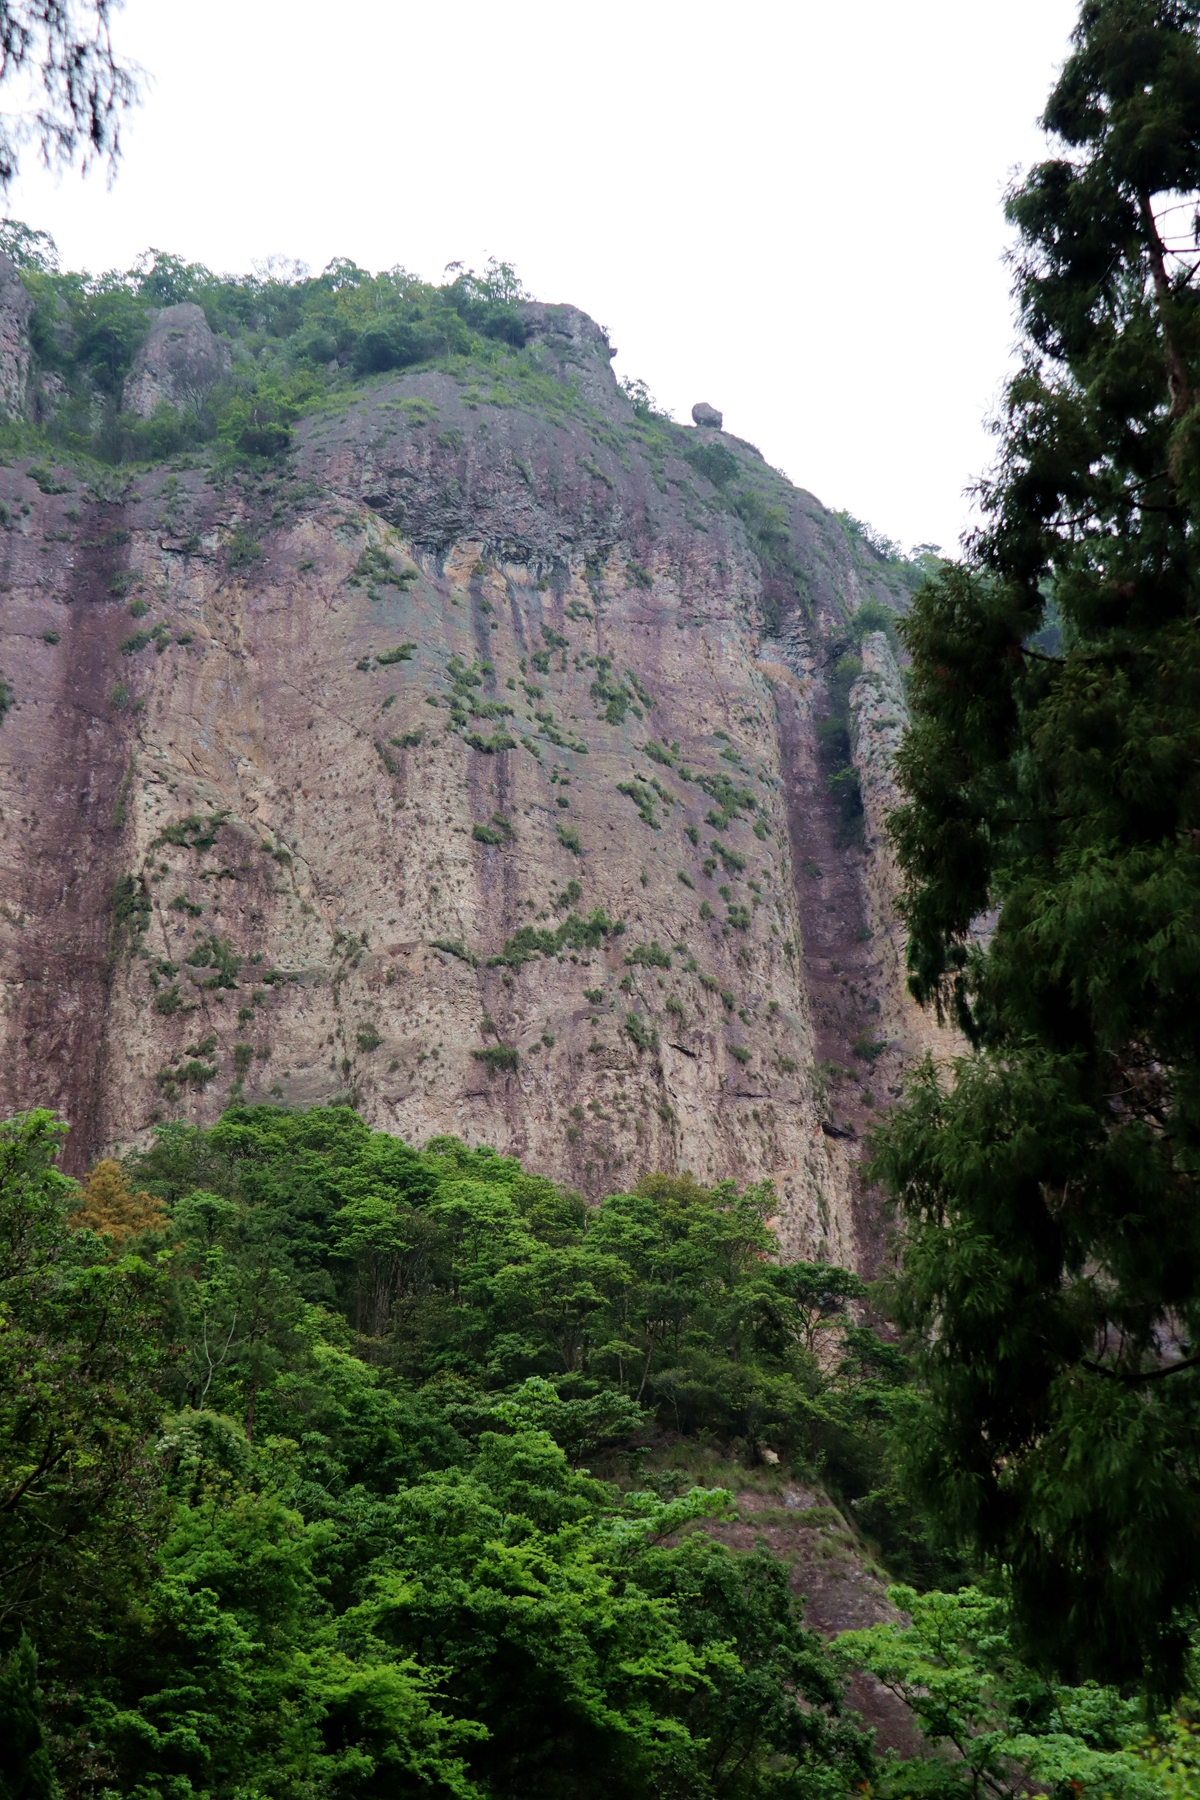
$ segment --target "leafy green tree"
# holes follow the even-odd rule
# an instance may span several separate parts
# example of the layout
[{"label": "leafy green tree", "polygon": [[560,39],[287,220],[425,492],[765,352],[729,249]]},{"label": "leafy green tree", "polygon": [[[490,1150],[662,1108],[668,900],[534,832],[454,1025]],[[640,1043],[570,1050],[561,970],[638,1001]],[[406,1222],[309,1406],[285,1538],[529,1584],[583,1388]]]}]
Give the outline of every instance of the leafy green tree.
[{"label": "leafy green tree", "polygon": [[893,828],[905,874],[913,992],[954,1015],[976,1047],[949,1087],[928,1065],[880,1141],[877,1165],[908,1226],[899,1316],[921,1341],[930,1401],[923,1428],[912,1425],[916,1487],[958,1533],[1009,1572],[1024,1641],[1065,1670],[1174,1682],[1200,1590],[1200,1204],[1200,1010],[1200,354],[1200,8],[1190,0],[1085,0],[1069,57],[1043,117],[1057,149],[1010,193],[1025,356],[1007,391],[998,468],[982,493],[987,518],[966,566],[946,569],[921,591],[901,629],[910,652],[913,728],[900,757],[906,799]]},{"label": "leafy green tree", "polygon": [[726,1644],[737,1653],[690,1699],[684,1716],[697,1745],[701,1790],[746,1800],[755,1795],[822,1796],[871,1783],[873,1760],[855,1722],[843,1717],[838,1667],[822,1641],[804,1626],[789,1589],[787,1565],[763,1551],[733,1558],[705,1536],[693,1534],[676,1547],[649,1546],[632,1573],[645,1593],[673,1602],[688,1642]]},{"label": "leafy green tree", "polygon": [[[419,1154],[343,1109],[237,1108],[210,1131],[165,1126],[148,1152],[102,1168],[86,1197],[53,1167],[63,1128],[43,1112],[0,1125],[0,1677],[0,1797],[106,1792],[187,1800],[353,1800],[414,1791],[438,1800],[568,1800],[590,1791],[623,1800],[842,1796],[872,1774],[870,1744],[843,1708],[843,1671],[804,1623],[784,1566],[716,1544],[704,1526],[729,1517],[731,1495],[696,1487],[668,1499],[596,1478],[580,1462],[626,1458],[664,1415],[700,1430],[733,1419],[830,1430],[803,1312],[858,1294],[845,1272],[815,1267],[790,1280],[770,1262],[769,1192],[655,1176],[595,1214],[512,1159],[439,1138]],[[649,1379],[611,1346],[630,1330],[658,1351]]]},{"label": "leafy green tree", "polygon": [[1048,1681],[1017,1655],[1005,1602],[970,1586],[951,1594],[895,1586],[888,1593],[900,1620],[840,1634],[834,1645],[854,1667],[866,1669],[900,1699],[919,1723],[925,1742],[922,1755],[883,1767],[878,1785],[884,1794],[921,1794],[931,1800],[960,1800],[982,1793],[1014,1797],[1031,1792],[1103,1794],[1117,1800],[1174,1800],[1194,1791],[1197,1751],[1194,1729],[1180,1715],[1149,1716],[1141,1700],[1092,1682],[1074,1688]]},{"label": "leafy green tree", "polygon": [[174,1326],[176,1341],[185,1352],[176,1363],[176,1380],[183,1384],[190,1404],[201,1409],[213,1406],[236,1408],[253,1437],[258,1394],[299,1350],[306,1305],[296,1286],[287,1238],[268,1209],[249,1207],[202,1191],[184,1196],[174,1207],[172,1225],[183,1279],[176,1283],[177,1311]]},{"label": "leafy green tree", "polygon": [[[80,1633],[101,1628],[119,1593],[134,1593],[158,1512],[148,1452],[159,1410],[152,1384],[162,1368],[165,1297],[157,1272],[135,1255],[112,1261],[107,1239],[67,1227],[67,1206],[79,1190],[53,1166],[65,1128],[46,1111],[35,1111],[0,1124],[0,1645],[26,1626],[44,1656],[53,1648],[59,1661],[87,1654]],[[59,1635],[66,1615],[76,1620],[73,1635]]]},{"label": "leafy green tree", "polygon": [[114,396],[119,392],[121,383],[149,329],[150,317],[145,306],[119,279],[107,278],[80,304],[77,313],[77,334],[73,347],[74,356],[88,368],[98,387],[106,394]]},{"label": "leafy green tree", "polygon": [[[529,1395],[531,1379],[552,1384],[560,1410],[537,1421],[578,1461],[617,1442],[605,1421],[629,1401],[627,1444],[650,1418],[685,1434],[709,1431],[755,1455],[760,1445],[801,1457],[855,1504],[905,1576],[948,1579],[949,1566],[931,1555],[920,1516],[899,1494],[887,1445],[895,1412],[908,1404],[908,1365],[849,1316],[866,1291],[851,1272],[824,1265],[779,1265],[763,1218],[775,1205],[769,1189],[704,1188],[689,1177],[649,1175],[634,1194],[610,1196],[590,1220],[580,1199],[486,1149],[470,1151],[455,1139],[435,1139],[422,1154],[368,1127],[348,1109],[317,1109],[304,1115],[263,1107],[232,1109],[211,1132],[161,1127],[155,1147],[131,1165],[137,1181],[174,1206],[179,1247],[177,1337],[189,1346],[172,1379],[177,1399],[217,1407],[251,1423],[247,1402],[255,1394],[254,1433],[296,1430],[295,1397],[319,1380],[312,1359],[332,1328],[327,1308],[335,1307],[358,1333],[358,1348],[393,1379],[418,1385],[453,1374],[481,1390]],[[488,1403],[480,1392],[470,1431],[483,1429]],[[274,1281],[280,1302],[256,1302]],[[854,1351],[838,1364],[837,1340]]]},{"label": "leafy green tree", "polygon": [[568,1455],[575,1467],[581,1457],[604,1444],[622,1441],[644,1427],[648,1417],[630,1396],[604,1389],[586,1398],[563,1398],[549,1381],[536,1376],[528,1378],[509,1395],[492,1403],[491,1414],[514,1429],[546,1431]]}]

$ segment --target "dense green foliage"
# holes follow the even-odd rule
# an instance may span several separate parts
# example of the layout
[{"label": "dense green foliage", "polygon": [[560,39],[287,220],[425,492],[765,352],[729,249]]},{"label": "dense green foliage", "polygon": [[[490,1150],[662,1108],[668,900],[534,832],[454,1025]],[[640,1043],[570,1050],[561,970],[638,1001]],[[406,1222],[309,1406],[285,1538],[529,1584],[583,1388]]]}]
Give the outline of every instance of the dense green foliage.
[{"label": "dense green foliage", "polygon": [[1188,1717],[1178,1714],[1149,1719],[1140,1701],[1092,1683],[1072,1688],[1049,1680],[1023,1662],[1014,1649],[1006,1606],[998,1598],[968,1587],[953,1595],[894,1586],[888,1595],[904,1621],[840,1634],[838,1648],[857,1666],[867,1669],[911,1709],[925,1741],[924,1753],[885,1773],[884,1791],[944,1800],[965,1800],[982,1792],[1016,1797],[1030,1792],[1103,1794],[1117,1800],[1154,1800],[1154,1796],[1195,1794],[1200,1774],[1200,1746]]},{"label": "dense green foliage", "polygon": [[[1014,1655],[999,1599],[895,1590],[912,1624],[878,1626],[825,1645],[804,1625],[784,1559],[725,1549],[709,1529],[730,1511],[729,1492],[689,1484],[688,1465],[713,1466],[712,1446],[752,1464],[767,1435],[792,1469],[853,1500],[920,1581],[950,1573],[887,1486],[888,1429],[904,1431],[913,1404],[903,1357],[849,1318],[864,1289],[845,1269],[769,1262],[768,1193],[657,1175],[595,1211],[506,1158],[441,1138],[418,1154],[344,1110],[236,1109],[210,1131],[165,1125],[147,1155],[98,1164],[82,1193],[53,1168],[62,1128],[43,1112],[0,1125],[0,1795],[161,1797],[542,1796],[835,1797],[862,1787],[952,1800],[982,1784],[1016,1793],[1029,1778],[1145,1800],[1189,1792],[1197,1759],[1185,1725],[1168,1718],[1148,1753],[1145,1713],[1110,1689],[1053,1690]],[[866,1666],[911,1703],[928,1742],[918,1759],[878,1758],[842,1699],[848,1669]]]},{"label": "dense green foliage", "polygon": [[[1200,1016],[1195,1001],[1200,965],[1200,299],[1193,279],[1200,254],[1200,6],[1180,0],[1088,0],[1044,119],[1059,155],[1033,169],[1010,197],[1026,355],[1008,390],[997,473],[982,491],[988,517],[969,562],[924,587],[901,629],[911,654],[912,731],[900,759],[908,800],[894,826],[907,892],[913,991],[951,1011],[976,1046],[950,1090],[928,1067],[882,1138],[877,1166],[908,1221],[900,1316],[921,1341],[931,1405],[913,1439],[917,1486],[951,1526],[1009,1573],[1024,1641],[1060,1669],[1175,1682],[1200,1595],[1200,1355]],[[994,929],[975,936],[973,924],[994,909]]]},{"label": "dense green foliage", "polygon": [[[60,1127],[42,1113],[0,1127],[0,1356],[0,1706],[24,1773],[12,1792],[51,1793],[46,1756],[68,1794],[191,1795],[836,1795],[870,1774],[868,1741],[842,1715],[839,1664],[803,1624],[782,1562],[724,1549],[696,1524],[728,1510],[728,1494],[688,1485],[686,1449],[720,1437],[749,1462],[764,1439],[863,1493],[887,1460],[871,1424],[905,1393],[902,1361],[843,1313],[862,1285],[841,1269],[769,1263],[768,1195],[656,1176],[589,1215],[578,1199],[493,1153],[441,1138],[418,1154],[342,1109],[301,1113],[235,1108],[210,1132],[172,1124],[128,1170],[100,1164],[83,1198],[52,1166]],[[844,1338],[842,1369],[823,1374],[817,1347]]]},{"label": "dense green foliage", "polygon": [[[509,265],[492,262],[482,276],[463,271],[441,287],[422,282],[399,268],[372,275],[343,257],[314,277],[296,265],[275,265],[252,277],[218,277],[205,267],[159,251],[147,252],[132,269],[93,275],[58,269],[53,244],[42,234],[11,226],[0,234],[35,302],[29,334],[39,364],[66,387],[47,429],[60,451],[89,453],[110,461],[161,459],[212,440],[225,455],[267,459],[286,449],[301,409],[371,374],[453,359],[501,360],[525,343],[526,330],[518,302],[526,297]],[[149,420],[120,411],[122,384],[159,308],[186,302],[201,305],[211,328],[230,344],[234,363],[229,378],[183,409],[161,402]]]}]

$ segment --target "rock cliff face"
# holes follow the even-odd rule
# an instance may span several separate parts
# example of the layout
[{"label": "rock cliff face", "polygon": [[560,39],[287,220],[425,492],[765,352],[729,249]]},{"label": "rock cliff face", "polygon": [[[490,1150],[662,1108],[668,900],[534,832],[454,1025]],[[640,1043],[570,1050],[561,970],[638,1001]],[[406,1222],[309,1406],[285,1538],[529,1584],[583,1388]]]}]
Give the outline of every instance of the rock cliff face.
[{"label": "rock cliff face", "polygon": [[[350,1096],[374,1124],[417,1141],[445,1131],[513,1153],[595,1197],[655,1167],[775,1183],[788,1253],[868,1259],[854,1198],[859,1133],[918,1044],[896,975],[884,884],[838,826],[816,750],[826,668],[848,616],[879,582],[834,518],[726,433],[669,426],[637,414],[615,384],[604,334],[572,307],[527,307],[532,347],[521,378],[422,371],[380,378],[302,423],[287,461],[267,474],[218,473],[199,458],[98,482],[38,462],[1,469],[4,717],[0,738],[3,1105],[51,1104],[72,1121],[72,1164],[141,1140],[159,1120],[211,1121],[233,1096],[306,1105]],[[734,511],[724,490],[732,467],[758,498]]]},{"label": "rock cliff face", "polygon": [[212,333],[201,306],[187,302],[166,308],[159,313],[124,382],[122,399],[125,410],[141,418],[149,418],[161,402],[182,409],[197,410],[218,382],[229,374],[232,364],[231,348]]},{"label": "rock cliff face", "polygon": [[28,329],[32,308],[31,299],[21,282],[15,265],[7,256],[0,255],[0,417],[19,418],[27,408],[31,357]]},{"label": "rock cliff face", "polygon": [[908,993],[904,962],[906,936],[894,906],[900,878],[885,831],[885,819],[899,798],[892,764],[908,719],[900,671],[886,636],[881,631],[865,635],[862,646],[862,672],[849,695],[854,762],[859,774],[864,816],[865,867],[863,871],[868,923],[882,953],[878,981],[902,1040],[912,1048],[943,1062],[968,1050],[966,1040],[956,1030],[938,1025],[935,1014],[923,1011]]}]

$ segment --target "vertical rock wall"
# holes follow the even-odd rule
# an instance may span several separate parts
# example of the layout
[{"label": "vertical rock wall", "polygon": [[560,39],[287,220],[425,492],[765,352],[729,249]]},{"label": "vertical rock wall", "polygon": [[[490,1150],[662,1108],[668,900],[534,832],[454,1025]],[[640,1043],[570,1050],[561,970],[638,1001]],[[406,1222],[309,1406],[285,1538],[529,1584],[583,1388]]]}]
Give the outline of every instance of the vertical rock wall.
[{"label": "vertical rock wall", "polygon": [[28,326],[32,310],[32,300],[20,280],[15,264],[6,256],[0,254],[0,416],[17,419],[25,414],[28,405],[31,361]]},{"label": "vertical rock wall", "polygon": [[[420,1142],[441,1131],[492,1144],[596,1197],[654,1167],[776,1183],[786,1252],[853,1262],[859,1253],[855,1163],[875,1098],[859,1094],[849,1043],[867,1018],[889,924],[860,851],[838,845],[812,736],[823,654],[871,578],[834,519],[731,436],[719,437],[791,535],[791,574],[767,571],[723,493],[684,460],[691,434],[642,421],[615,388],[604,334],[574,308],[530,308],[535,350],[525,387],[431,371],[380,379],[307,421],[291,458],[264,474],[222,474],[200,461],[96,480],[69,468],[0,470],[3,675],[13,702],[0,730],[0,947],[3,955],[2,1104],[58,1106],[71,1121],[73,1166],[146,1138],[163,1119],[210,1121],[233,1099],[307,1105],[349,1098],[377,1125]],[[907,1031],[882,981],[893,1045]],[[842,955],[863,965],[851,992]],[[843,1069],[831,1096],[832,1045]]]},{"label": "vertical rock wall", "polygon": [[862,672],[851,691],[849,699],[854,763],[859,775],[864,813],[864,851],[863,883],[869,925],[881,951],[880,983],[895,1033],[912,1054],[930,1054],[941,1063],[966,1053],[968,1046],[958,1031],[939,1025],[935,1015],[919,1007],[908,991],[905,964],[906,934],[895,903],[901,879],[885,828],[886,817],[899,800],[893,762],[909,720],[900,672],[887,637],[881,631],[865,635],[861,648]]}]

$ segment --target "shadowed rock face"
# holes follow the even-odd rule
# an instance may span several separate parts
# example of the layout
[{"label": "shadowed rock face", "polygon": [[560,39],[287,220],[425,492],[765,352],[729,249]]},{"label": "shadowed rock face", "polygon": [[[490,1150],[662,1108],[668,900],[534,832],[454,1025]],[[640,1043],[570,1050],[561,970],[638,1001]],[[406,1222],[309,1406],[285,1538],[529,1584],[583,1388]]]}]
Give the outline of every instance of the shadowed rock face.
[{"label": "shadowed rock face", "polygon": [[849,697],[855,763],[859,773],[865,819],[865,887],[869,923],[884,953],[881,981],[888,991],[891,1014],[904,1022],[903,1034],[907,1044],[942,1059],[968,1053],[967,1040],[955,1029],[939,1026],[934,1014],[924,1012],[908,992],[904,956],[907,938],[895,915],[894,898],[901,880],[885,832],[886,817],[901,798],[893,777],[893,761],[909,719],[899,669],[884,633],[868,633],[862,645],[862,672]]},{"label": "shadowed rock face", "polygon": [[[72,1165],[142,1140],[157,1119],[213,1120],[232,1096],[308,1105],[350,1095],[372,1123],[418,1142],[443,1131],[493,1145],[597,1197],[653,1168],[691,1168],[700,1178],[775,1179],[786,1250],[853,1262],[856,1131],[869,1115],[851,1083],[837,1100],[835,1129],[814,1063],[836,1054],[848,1067],[873,968],[860,851],[841,849],[836,904],[798,866],[805,832],[833,829],[812,739],[825,658],[870,580],[834,519],[732,437],[720,436],[791,529],[793,573],[766,577],[739,521],[681,456],[694,434],[639,419],[614,384],[604,333],[573,307],[529,307],[533,353],[526,375],[462,377],[426,370],[384,379],[302,424],[293,454],[270,474],[218,477],[186,465],[84,488],[68,470],[37,488],[19,465],[0,474],[12,527],[0,537],[5,603],[1,668],[14,700],[0,730],[0,940],[4,950],[3,1105],[59,1107],[72,1123]],[[883,983],[884,1074],[904,1060],[906,1028]],[[861,959],[861,997],[831,985],[840,953]]]},{"label": "shadowed rock face", "polygon": [[201,306],[188,302],[161,310],[138,354],[123,387],[123,409],[140,417],[149,418],[161,402],[183,410],[197,410],[215,385],[231,371],[230,345],[213,335]]},{"label": "shadowed rock face", "polygon": [[31,357],[27,329],[33,306],[31,298],[21,282],[15,264],[7,257],[0,254],[0,416],[19,417],[26,411]]}]

